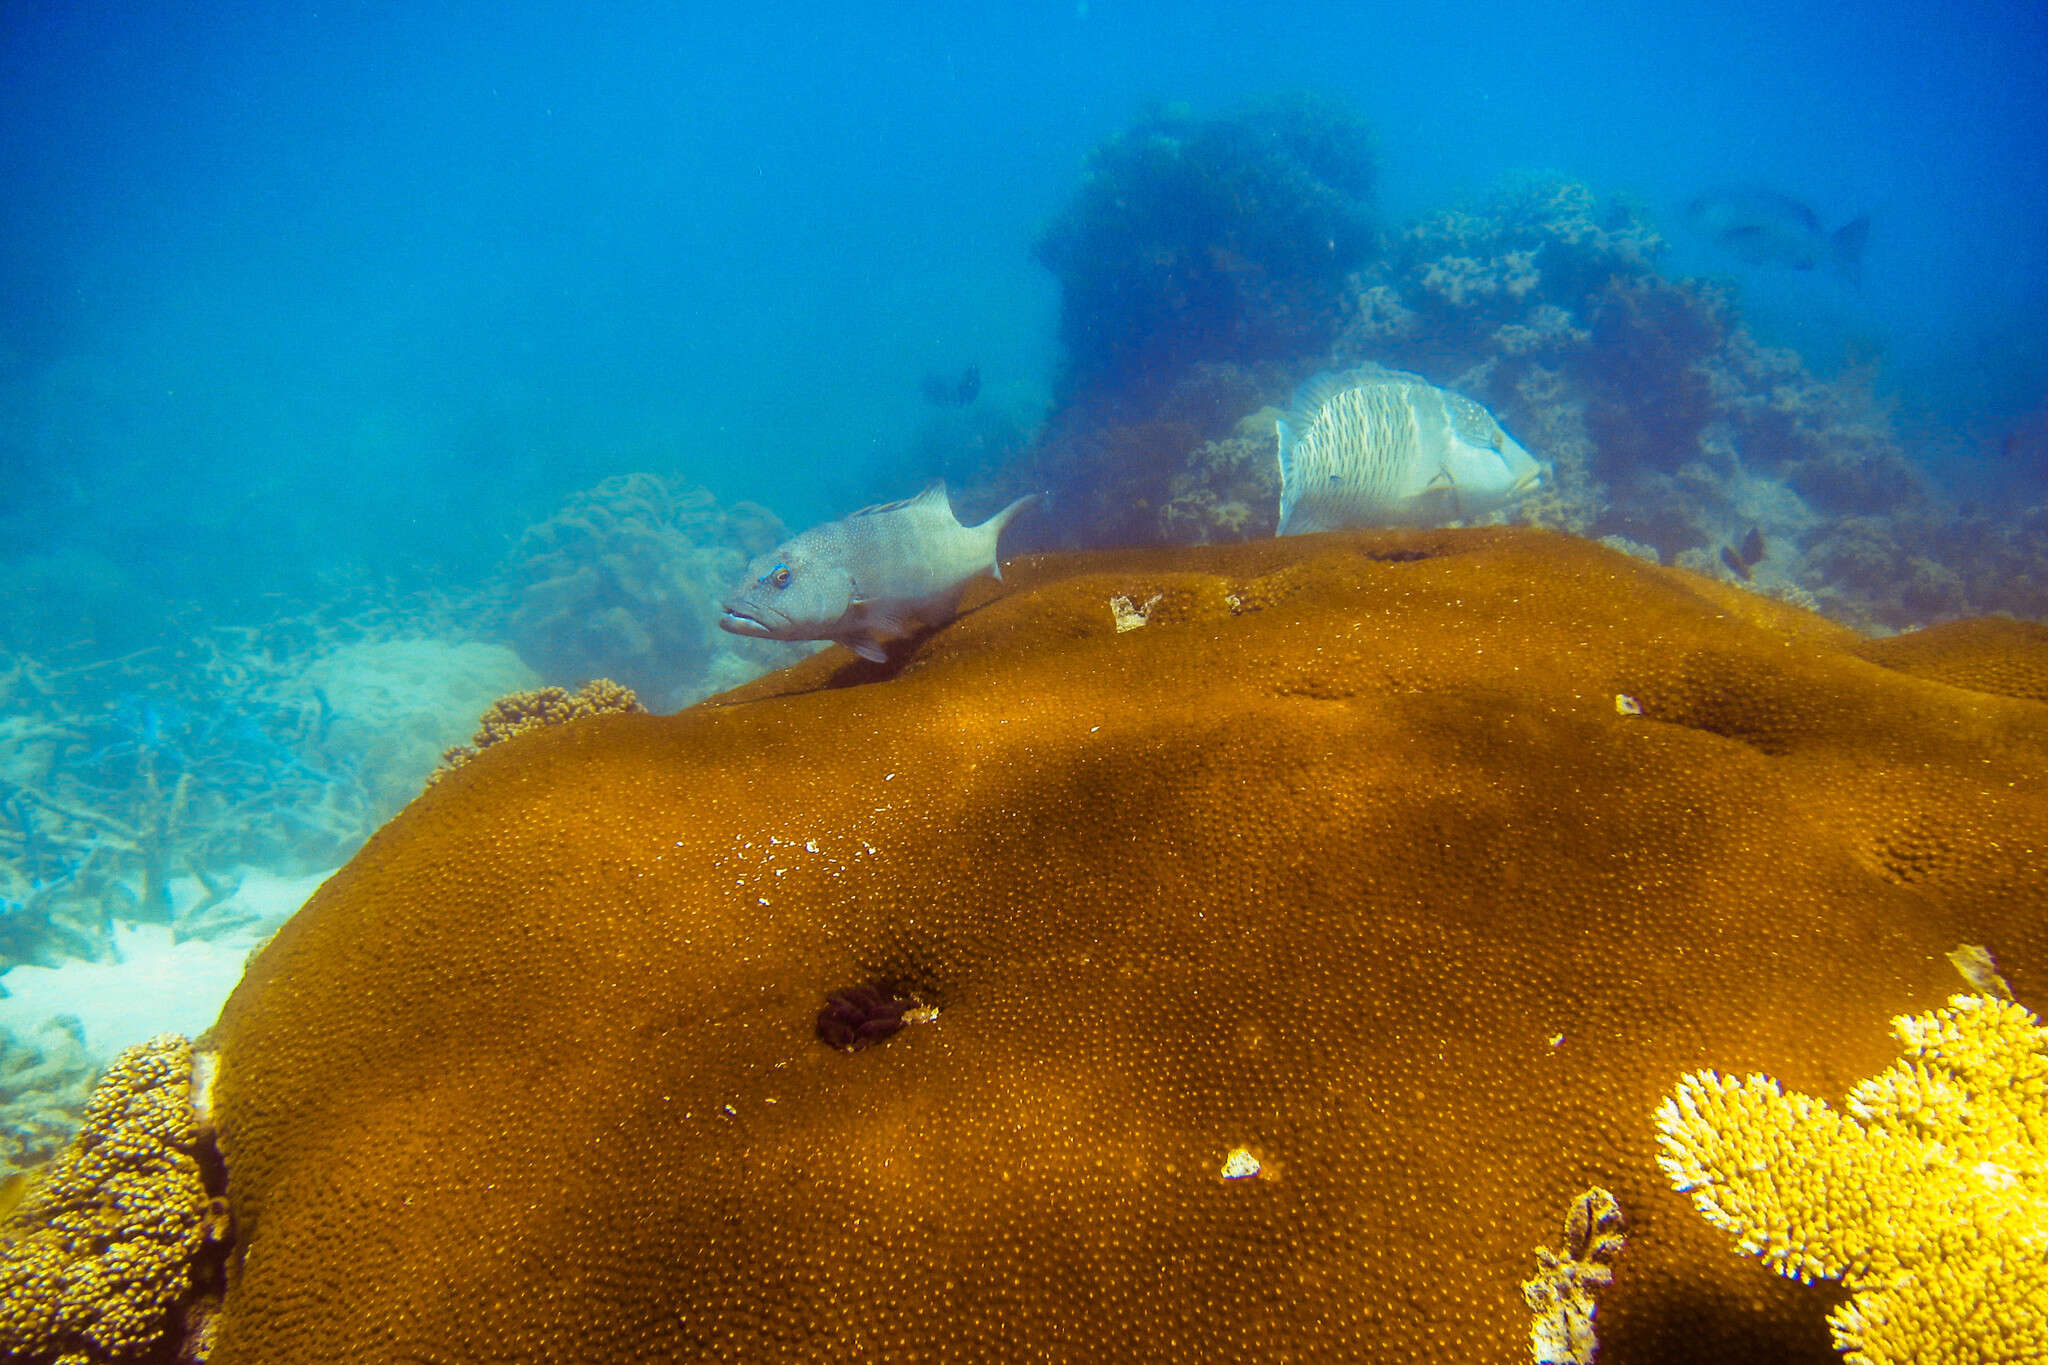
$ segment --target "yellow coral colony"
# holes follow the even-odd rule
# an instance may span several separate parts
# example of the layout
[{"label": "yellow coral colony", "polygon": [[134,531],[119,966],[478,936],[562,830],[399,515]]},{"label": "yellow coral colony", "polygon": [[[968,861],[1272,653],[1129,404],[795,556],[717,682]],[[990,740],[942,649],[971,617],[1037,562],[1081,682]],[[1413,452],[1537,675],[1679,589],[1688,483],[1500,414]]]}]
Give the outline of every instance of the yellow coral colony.
[{"label": "yellow coral colony", "polygon": [[93,1091],[76,1141],[37,1176],[20,1203],[0,1221],[0,1355],[13,1362],[91,1365],[138,1359],[155,1347],[190,1285],[190,1265],[207,1238],[209,1202],[195,1156],[200,1131],[191,1098],[193,1051],[184,1037],[165,1035],[122,1052]]},{"label": "yellow coral colony", "polygon": [[1893,1020],[1905,1054],[1888,1070],[1854,1087],[1842,1112],[1762,1076],[1732,1077],[1705,1070],[1685,1077],[1657,1110],[1663,1170],[1710,1221],[1740,1238],[1740,1247],[1794,1279],[1837,1278],[1856,1294],[1829,1317],[1836,1346],[1861,1365],[2048,1360],[2048,1033],[2029,1010],[1986,995],[1957,995],[1942,1010]]}]

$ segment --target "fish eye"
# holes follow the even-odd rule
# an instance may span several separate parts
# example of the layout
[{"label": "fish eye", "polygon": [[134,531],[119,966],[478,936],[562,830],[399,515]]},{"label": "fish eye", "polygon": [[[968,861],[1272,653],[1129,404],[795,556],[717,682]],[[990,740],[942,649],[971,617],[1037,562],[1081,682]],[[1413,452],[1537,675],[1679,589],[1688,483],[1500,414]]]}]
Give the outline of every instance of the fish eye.
[{"label": "fish eye", "polygon": [[793,575],[792,569],[785,563],[778,563],[768,573],[762,576],[760,582],[778,589],[782,589],[787,587]]}]

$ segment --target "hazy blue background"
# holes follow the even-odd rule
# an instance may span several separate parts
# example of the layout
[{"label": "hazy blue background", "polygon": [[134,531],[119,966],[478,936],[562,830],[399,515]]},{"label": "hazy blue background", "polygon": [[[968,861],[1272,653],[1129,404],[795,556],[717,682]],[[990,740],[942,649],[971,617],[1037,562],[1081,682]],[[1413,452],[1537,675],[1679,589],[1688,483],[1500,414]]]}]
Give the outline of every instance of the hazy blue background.
[{"label": "hazy blue background", "polygon": [[[153,589],[229,605],[264,588],[308,589],[336,569],[404,577],[478,572],[565,493],[624,469],[675,471],[804,523],[900,492],[901,457],[926,412],[917,384],[926,367],[981,364],[985,399],[1032,418],[1048,400],[1057,298],[1028,250],[1034,232],[1076,187],[1087,151],[1155,100],[1217,113],[1251,96],[1305,88],[1352,98],[1383,135],[1382,203],[1391,222],[1450,204],[1519,169],[1554,170],[1639,196],[1666,221],[1677,266],[1741,278],[1751,318],[1828,370],[1847,352],[1880,354],[1907,427],[1946,460],[1987,446],[2046,393],[2048,9],[2037,3],[1577,7],[1334,4],[700,5],[13,3],[0,30],[0,559],[79,548],[102,553]],[[1808,200],[1831,226],[1867,210],[1876,220],[1860,293],[1829,279],[1745,270],[1685,235],[1676,206],[1702,189],[1767,184]]]}]

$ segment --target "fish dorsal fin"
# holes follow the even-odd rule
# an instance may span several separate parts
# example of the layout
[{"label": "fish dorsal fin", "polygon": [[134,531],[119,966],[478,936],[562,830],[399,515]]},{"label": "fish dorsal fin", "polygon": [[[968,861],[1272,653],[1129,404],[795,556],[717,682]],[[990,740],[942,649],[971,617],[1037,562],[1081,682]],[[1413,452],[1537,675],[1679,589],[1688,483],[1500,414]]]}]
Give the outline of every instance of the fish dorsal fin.
[{"label": "fish dorsal fin", "polygon": [[1313,423],[1318,413],[1338,395],[1348,390],[1375,384],[1414,383],[1427,385],[1428,381],[1416,374],[1390,369],[1373,362],[1366,362],[1346,370],[1321,372],[1302,383],[1295,391],[1290,401],[1289,418],[1297,435]]},{"label": "fish dorsal fin", "polygon": [[911,497],[860,508],[850,514],[848,519],[878,515],[935,502],[950,514],[950,501],[943,479],[927,485],[921,492]]}]

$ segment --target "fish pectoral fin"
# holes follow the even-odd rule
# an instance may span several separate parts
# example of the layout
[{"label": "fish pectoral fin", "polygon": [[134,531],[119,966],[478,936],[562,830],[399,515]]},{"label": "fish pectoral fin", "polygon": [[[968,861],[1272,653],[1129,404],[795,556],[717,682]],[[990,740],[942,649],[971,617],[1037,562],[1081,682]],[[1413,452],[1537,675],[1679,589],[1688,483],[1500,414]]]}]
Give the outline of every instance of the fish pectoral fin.
[{"label": "fish pectoral fin", "polygon": [[863,659],[876,663],[887,663],[887,653],[877,640],[859,637],[845,639],[841,642],[845,644]]},{"label": "fish pectoral fin", "polygon": [[1440,521],[1457,518],[1461,515],[1459,490],[1455,478],[1446,470],[1440,470],[1415,497],[1412,504],[1429,521]]},{"label": "fish pectoral fin", "polygon": [[860,622],[862,630],[871,637],[884,641],[897,639],[912,633],[916,624],[913,614],[900,603],[887,603],[872,599],[855,604],[860,608]]}]

